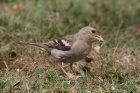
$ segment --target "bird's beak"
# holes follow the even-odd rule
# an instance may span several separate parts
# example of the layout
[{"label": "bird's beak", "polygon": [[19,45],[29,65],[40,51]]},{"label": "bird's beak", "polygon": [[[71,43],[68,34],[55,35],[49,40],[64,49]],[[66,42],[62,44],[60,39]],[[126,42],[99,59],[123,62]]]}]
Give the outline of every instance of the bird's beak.
[{"label": "bird's beak", "polygon": [[95,39],[101,41],[99,42],[104,42],[104,39],[101,37],[103,36],[97,35],[94,36]]}]

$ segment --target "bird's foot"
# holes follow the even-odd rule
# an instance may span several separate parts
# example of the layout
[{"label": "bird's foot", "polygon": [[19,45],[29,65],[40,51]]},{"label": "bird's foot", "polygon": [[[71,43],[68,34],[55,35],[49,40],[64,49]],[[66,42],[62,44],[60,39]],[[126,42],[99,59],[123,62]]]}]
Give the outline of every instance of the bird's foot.
[{"label": "bird's foot", "polygon": [[64,74],[66,74],[70,81],[71,80],[76,80],[80,77],[82,76],[76,76],[71,73],[66,72],[62,66],[60,66],[61,69]]}]

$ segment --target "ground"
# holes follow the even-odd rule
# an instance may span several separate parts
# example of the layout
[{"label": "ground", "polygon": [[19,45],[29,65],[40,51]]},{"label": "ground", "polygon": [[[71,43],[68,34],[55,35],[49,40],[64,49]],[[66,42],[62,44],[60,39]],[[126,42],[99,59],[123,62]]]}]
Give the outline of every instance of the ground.
[{"label": "ground", "polygon": [[[0,92],[3,93],[64,93],[140,93],[140,28],[140,5],[140,1],[138,0],[75,0],[9,0],[0,0],[0,66]],[[75,33],[81,28],[90,24],[90,23],[95,24],[99,27],[102,35],[106,42],[100,43],[94,42],[90,53],[87,58],[80,61],[74,64],[74,70],[76,71],[76,75],[80,77],[75,80],[69,80],[67,76],[63,73],[58,65],[59,62],[52,57],[48,54],[37,49],[27,46],[19,45],[15,42],[21,41],[40,42],[44,42],[49,40],[49,39],[61,37],[66,35]],[[67,72],[72,72],[69,68],[65,68]]]}]

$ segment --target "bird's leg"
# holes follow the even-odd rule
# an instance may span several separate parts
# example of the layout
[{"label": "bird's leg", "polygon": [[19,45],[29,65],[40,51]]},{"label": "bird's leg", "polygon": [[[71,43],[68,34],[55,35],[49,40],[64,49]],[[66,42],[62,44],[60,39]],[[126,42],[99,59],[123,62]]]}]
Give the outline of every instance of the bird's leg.
[{"label": "bird's leg", "polygon": [[74,80],[82,76],[76,76],[72,74],[65,71],[63,67],[59,65],[63,73],[66,74],[69,79],[70,80]]},{"label": "bird's leg", "polygon": [[69,66],[70,66],[70,68],[74,74],[76,74],[73,68],[73,63],[67,64],[69,65],[64,65],[63,67],[63,62],[60,63],[61,68],[63,68],[63,69]]},{"label": "bird's leg", "polygon": [[73,63],[70,63],[70,68],[75,75],[76,73],[73,68]]},{"label": "bird's leg", "polygon": [[66,72],[66,71],[63,67],[63,63],[62,61],[59,65],[63,73],[67,75],[69,79],[73,79],[74,77],[74,75],[70,73]]},{"label": "bird's leg", "polygon": [[62,62],[60,62],[59,65],[63,72],[64,73],[66,73],[65,69],[64,71],[65,66],[62,66],[65,64]]},{"label": "bird's leg", "polygon": [[68,67],[70,64],[63,65],[65,64],[62,62],[61,61],[61,66],[64,68]]},{"label": "bird's leg", "polygon": [[61,69],[63,72],[64,73],[66,74],[66,72],[63,67],[63,63],[62,61],[59,65]]}]

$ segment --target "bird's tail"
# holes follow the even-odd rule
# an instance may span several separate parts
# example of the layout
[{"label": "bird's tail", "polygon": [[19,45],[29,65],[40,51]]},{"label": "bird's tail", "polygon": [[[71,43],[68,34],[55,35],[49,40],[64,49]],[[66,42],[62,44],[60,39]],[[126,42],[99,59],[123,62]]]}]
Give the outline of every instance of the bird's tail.
[{"label": "bird's tail", "polygon": [[35,47],[36,47],[44,51],[46,51],[50,53],[50,50],[51,48],[45,44],[41,43],[36,43],[23,41],[19,41],[19,42],[16,43],[18,44],[29,45]]}]

